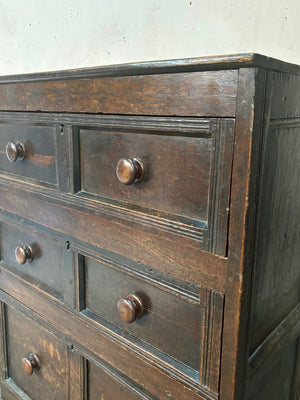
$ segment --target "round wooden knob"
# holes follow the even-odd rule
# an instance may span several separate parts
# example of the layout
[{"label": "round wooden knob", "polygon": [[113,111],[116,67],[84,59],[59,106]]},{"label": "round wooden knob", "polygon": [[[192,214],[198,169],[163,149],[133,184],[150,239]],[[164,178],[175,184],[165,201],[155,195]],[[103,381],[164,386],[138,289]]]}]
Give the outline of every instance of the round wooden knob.
[{"label": "round wooden knob", "polygon": [[32,353],[31,353],[28,358],[26,357],[22,359],[22,366],[24,370],[27,375],[32,375],[35,368],[39,368],[40,367],[40,363],[38,358],[36,354]]},{"label": "round wooden knob", "polygon": [[6,153],[7,157],[10,162],[14,162],[17,160],[23,160],[25,157],[25,148],[23,144],[19,142],[18,143],[10,142],[8,142],[6,148]]},{"label": "round wooden knob", "polygon": [[144,312],[144,308],[141,300],[138,296],[131,294],[126,297],[119,300],[117,304],[117,307],[118,313],[121,319],[126,322],[130,323],[134,321],[138,318],[142,317],[142,316]]},{"label": "round wooden knob", "polygon": [[29,245],[25,245],[23,246],[18,246],[15,250],[15,255],[17,262],[21,265],[25,264],[27,260],[28,261],[30,262],[33,261],[33,253],[32,249]]},{"label": "round wooden knob", "polygon": [[120,182],[126,185],[129,185],[137,181],[141,181],[143,179],[144,175],[144,168],[143,163],[139,160],[135,158],[130,158],[126,159],[120,159],[117,164],[116,171],[117,176]]}]

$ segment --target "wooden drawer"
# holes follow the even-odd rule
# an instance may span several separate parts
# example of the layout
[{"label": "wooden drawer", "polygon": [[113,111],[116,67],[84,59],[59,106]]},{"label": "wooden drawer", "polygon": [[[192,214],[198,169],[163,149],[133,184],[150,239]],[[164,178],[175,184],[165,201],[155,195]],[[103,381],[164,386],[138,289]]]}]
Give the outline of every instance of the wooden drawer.
[{"label": "wooden drawer", "polygon": [[[210,130],[208,125],[206,132],[203,123],[202,128],[199,123],[199,133],[185,135],[184,129],[181,133],[174,127],[173,131],[167,133],[162,131],[152,133],[145,131],[136,132],[111,130],[107,129],[92,130],[80,129],[79,134],[79,143],[81,174],[81,190],[88,193],[114,199],[148,208],[196,219],[207,221],[212,177],[212,164],[214,160],[216,126]],[[117,177],[116,170],[119,160],[127,160],[122,164],[124,169],[119,168],[119,175],[121,179],[134,179],[135,168],[131,169],[130,161],[135,159],[144,166],[144,175],[140,181],[136,180],[130,184],[123,184]],[[225,163],[230,163],[231,159],[226,159]],[[140,176],[137,170],[136,177]],[[228,150],[231,154],[232,147]]]},{"label": "wooden drawer", "polygon": [[61,299],[63,298],[64,286],[63,262],[64,258],[64,242],[57,240],[50,236],[29,226],[24,225],[20,225],[9,220],[0,221],[1,234],[0,239],[1,263],[35,285],[52,294]]},{"label": "wooden drawer", "polygon": [[[225,254],[233,143],[234,123],[232,119],[219,120],[215,119],[205,120],[182,119],[172,120],[156,118],[132,121],[134,125],[131,130],[128,124],[117,129],[108,124],[98,129],[74,128],[74,148],[78,150],[75,159],[80,161],[75,167],[75,175],[79,181],[76,185],[82,196],[107,201],[133,212],[139,211],[149,215],[149,220],[159,217],[166,220],[165,226],[171,226],[187,236],[198,237],[203,243],[203,247],[219,254]],[[214,236],[206,232],[214,230]]]},{"label": "wooden drawer", "polygon": [[[145,393],[144,391],[140,392],[137,388],[128,384],[128,382],[119,380],[117,379],[115,374],[102,368],[97,366],[91,362],[87,362],[87,395],[86,400],[106,400],[142,400],[151,399]],[[155,398],[152,396],[151,400]]]},{"label": "wooden drawer", "polygon": [[[37,182],[43,185],[57,185],[56,157],[55,142],[55,131],[54,126],[40,125],[30,125],[30,123],[10,123],[0,123],[0,171],[6,173],[12,174],[25,180]],[[16,154],[14,151],[14,146],[19,144],[23,144],[24,153],[19,145],[19,150]],[[8,157],[18,157],[24,155],[24,159],[17,158],[15,162],[11,162]]]},{"label": "wooden drawer", "polygon": [[[215,390],[215,384],[218,380],[218,375],[222,321],[223,298],[218,294],[203,290],[200,298],[200,290],[193,296],[183,292],[179,293],[169,285],[143,279],[136,272],[126,270],[121,266],[113,265],[90,258],[80,256],[79,263],[81,270],[79,274],[81,280],[79,284],[81,308],[81,312],[90,319],[111,329],[132,342],[134,346],[144,349],[170,366],[180,371],[191,379],[202,383],[203,368],[208,368],[209,372],[204,373],[208,375],[213,371],[215,382],[210,382],[211,387]],[[203,366],[209,350],[207,340],[213,328],[214,332],[211,338],[214,351],[210,365]],[[214,300],[211,308],[210,298]]]},{"label": "wooden drawer", "polygon": [[[8,373],[7,384],[2,391],[2,400],[15,398],[30,399],[34,400],[41,399],[51,399],[62,400],[68,398],[68,376],[69,372],[68,357],[68,348],[47,330],[42,327],[37,323],[20,312],[9,306],[5,305],[6,348]],[[15,393],[14,397],[11,393]]]},{"label": "wooden drawer", "polygon": [[[208,197],[210,180],[210,170],[212,147],[212,138],[201,138],[135,133],[113,132],[102,130],[97,131],[87,130],[80,130],[81,191],[135,204],[145,207],[181,215],[197,219],[207,220]],[[116,174],[116,168],[120,160],[124,160],[123,169],[119,168],[119,176],[125,180],[134,176],[134,163],[130,166],[130,160],[137,159],[144,165],[144,178],[131,184],[124,184],[120,182]]]}]

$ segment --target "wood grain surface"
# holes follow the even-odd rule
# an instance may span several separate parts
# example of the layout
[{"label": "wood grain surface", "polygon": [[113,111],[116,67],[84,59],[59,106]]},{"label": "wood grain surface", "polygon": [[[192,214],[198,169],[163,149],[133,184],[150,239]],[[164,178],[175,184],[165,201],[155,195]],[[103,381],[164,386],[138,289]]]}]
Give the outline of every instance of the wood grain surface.
[{"label": "wood grain surface", "polygon": [[215,71],[154,75],[115,77],[111,77],[58,81],[18,83],[8,83],[0,85],[0,110],[29,111],[65,112],[140,115],[185,116],[235,116],[235,102],[237,86],[237,71],[227,71]]}]

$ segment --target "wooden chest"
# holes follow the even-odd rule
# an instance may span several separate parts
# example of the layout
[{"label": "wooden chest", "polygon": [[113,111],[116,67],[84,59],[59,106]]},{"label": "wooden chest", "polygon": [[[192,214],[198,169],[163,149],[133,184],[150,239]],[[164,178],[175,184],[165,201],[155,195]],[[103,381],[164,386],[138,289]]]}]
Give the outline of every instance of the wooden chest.
[{"label": "wooden chest", "polygon": [[1,385],[2,399],[113,400],[278,400],[299,399],[297,344],[299,334],[300,184],[300,67],[257,55],[233,56],[126,65],[5,77],[0,78],[0,225]]}]

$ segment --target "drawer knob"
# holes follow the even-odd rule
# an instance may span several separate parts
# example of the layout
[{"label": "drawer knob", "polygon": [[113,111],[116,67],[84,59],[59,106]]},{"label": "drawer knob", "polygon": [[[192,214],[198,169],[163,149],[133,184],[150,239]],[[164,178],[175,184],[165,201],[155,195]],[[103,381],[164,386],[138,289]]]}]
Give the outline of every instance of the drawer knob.
[{"label": "drawer knob", "polygon": [[23,245],[25,246],[18,246],[15,250],[15,255],[17,262],[21,265],[25,264],[27,260],[28,261],[30,262],[33,261],[33,252],[32,248],[28,245]]},{"label": "drawer knob", "polygon": [[8,142],[6,148],[6,153],[7,157],[10,162],[14,162],[17,160],[23,160],[25,157],[25,148],[23,144],[19,142],[17,143],[12,142]]},{"label": "drawer knob", "polygon": [[129,158],[127,159],[120,159],[117,164],[116,171],[117,176],[119,180],[122,184],[129,185],[130,185],[137,181],[141,181],[143,179],[144,175],[144,167],[143,163],[139,160],[135,158]]},{"label": "drawer knob", "polygon": [[142,316],[144,312],[144,307],[141,300],[138,296],[131,294],[126,297],[119,300],[117,304],[117,308],[118,312],[119,315],[122,320],[128,323],[130,323],[134,321],[138,318],[142,317]]},{"label": "drawer knob", "polygon": [[39,368],[40,367],[40,363],[38,358],[36,354],[32,353],[29,356],[22,359],[22,365],[24,370],[27,375],[32,375],[35,368]]}]

